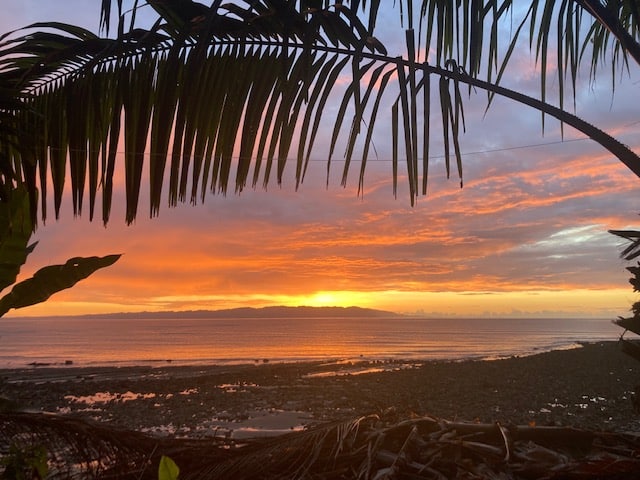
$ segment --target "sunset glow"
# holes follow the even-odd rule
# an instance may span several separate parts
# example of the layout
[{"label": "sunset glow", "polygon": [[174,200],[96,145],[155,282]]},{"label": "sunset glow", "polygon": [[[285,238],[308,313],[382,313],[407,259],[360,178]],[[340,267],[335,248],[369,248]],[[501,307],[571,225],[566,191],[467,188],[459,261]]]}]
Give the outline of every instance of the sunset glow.
[{"label": "sunset glow", "polygon": [[[433,132],[429,193],[411,208],[402,168],[394,199],[388,119],[381,115],[375,157],[368,163],[363,195],[358,196],[358,162],[353,163],[346,189],[339,186],[344,163],[334,160],[326,187],[326,153],[321,147],[312,160],[304,184],[296,191],[292,164],[287,169],[282,187],[273,181],[266,191],[248,189],[239,195],[207,196],[204,205],[163,206],[158,218],[147,219],[148,199],[142,202],[138,219],[132,226],[124,226],[122,180],[115,192],[116,204],[108,227],[84,217],[72,219],[70,198],[64,200],[61,218],[39,226],[34,239],[40,242],[23,269],[21,279],[50,263],[63,263],[69,257],[123,253],[119,262],[43,304],[11,312],[10,316],[57,315],[135,311],[190,310],[281,305],[358,306],[426,316],[581,317],[613,318],[626,314],[636,298],[628,282],[627,263],[619,259],[622,244],[606,230],[636,227],[640,182],[624,165],[596,144],[548,119],[542,136],[539,113],[498,98],[485,116],[486,97],[473,94],[466,105],[467,132],[461,139],[464,156],[464,188],[460,190],[457,178],[446,179],[440,131]],[[638,71],[632,71],[611,96],[608,76],[592,87],[585,83],[576,100],[578,114],[610,132],[636,151],[640,151],[637,104],[627,101],[637,95]],[[48,10],[28,8],[15,1],[0,21],[3,32],[37,21],[54,20],[96,26],[99,15],[99,2],[76,1]],[[517,58],[518,72],[511,80],[514,87],[538,96],[539,85],[534,63],[527,53]],[[318,145],[328,145],[331,131],[324,131]]]},{"label": "sunset glow", "polygon": [[[577,290],[555,291],[489,292],[409,292],[391,291],[369,292],[321,292],[311,295],[272,295],[179,296],[148,298],[144,304],[133,305],[129,302],[100,303],[89,301],[74,301],[72,294],[60,294],[56,300],[15,313],[29,312],[31,316],[68,315],[92,313],[117,313],[127,311],[147,311],[224,309],[250,306],[257,307],[282,305],[287,306],[357,306],[398,312],[403,314],[439,318],[453,316],[457,317],[554,318],[616,318],[616,305],[621,305],[620,312],[624,314],[625,305],[633,303],[633,297],[627,289],[587,290]],[[72,298],[66,300],[66,295]]]}]

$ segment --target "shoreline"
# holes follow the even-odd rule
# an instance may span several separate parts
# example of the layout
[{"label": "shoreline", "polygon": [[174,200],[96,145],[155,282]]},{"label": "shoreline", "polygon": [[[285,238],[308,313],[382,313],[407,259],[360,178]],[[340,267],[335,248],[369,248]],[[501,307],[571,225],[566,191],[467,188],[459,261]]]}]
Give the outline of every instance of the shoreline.
[{"label": "shoreline", "polygon": [[185,359],[150,359],[98,362],[88,362],[78,363],[72,360],[28,361],[19,364],[15,362],[0,364],[0,373],[11,371],[46,370],[102,369],[145,368],[153,369],[174,367],[179,368],[228,367],[267,364],[302,364],[322,362],[330,364],[344,362],[416,362],[420,363],[433,362],[495,361],[515,357],[526,357],[554,351],[571,350],[593,343],[601,343],[618,342],[616,340],[607,339],[588,341],[572,341],[545,346],[538,346],[525,350],[516,350],[509,352],[489,354],[470,354],[455,356],[426,356],[419,354],[404,355],[400,354],[373,356],[369,355],[349,356],[306,356],[263,358],[259,359],[239,358]]},{"label": "shoreline", "polygon": [[75,364],[71,361],[59,362],[32,362],[20,366],[0,367],[0,379],[12,383],[27,382],[31,383],[50,382],[59,382],[71,380],[113,380],[120,377],[129,379],[151,375],[155,372],[169,372],[179,377],[196,375],[205,371],[210,373],[220,370],[266,366],[296,366],[303,369],[312,368],[320,371],[306,375],[310,377],[353,375],[384,372],[429,364],[479,362],[490,362],[535,356],[556,351],[565,351],[583,348],[589,345],[618,343],[613,341],[601,341],[587,342],[578,341],[554,347],[536,347],[529,351],[516,354],[490,355],[471,355],[453,358],[408,358],[400,356],[396,357],[340,357],[289,359],[235,360],[201,361],[186,361],[158,360],[138,362],[122,362],[87,364]]},{"label": "shoreline", "polygon": [[569,426],[601,431],[640,431],[640,415],[633,410],[633,402],[638,400],[634,390],[640,382],[640,364],[620,351],[616,342],[585,343],[579,348],[492,360],[461,360],[328,362],[324,361],[281,363],[273,362],[237,365],[102,367],[71,366],[0,369],[0,408],[71,416],[157,435],[195,438],[221,436],[236,438],[273,435],[301,429],[311,425],[393,410],[403,415],[431,415],[448,420],[460,420],[510,424]]}]

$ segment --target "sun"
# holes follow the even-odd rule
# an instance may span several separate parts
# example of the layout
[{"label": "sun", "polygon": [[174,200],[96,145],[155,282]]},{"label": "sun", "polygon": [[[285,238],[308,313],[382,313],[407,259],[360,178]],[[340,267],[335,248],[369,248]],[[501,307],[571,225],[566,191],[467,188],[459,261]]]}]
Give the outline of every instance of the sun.
[{"label": "sun", "polygon": [[338,295],[332,292],[317,292],[317,293],[308,298],[309,306],[314,306],[318,307],[323,306],[342,306],[341,302],[339,302]]},{"label": "sun", "polygon": [[304,305],[319,307],[326,306],[348,307],[353,306],[367,306],[371,303],[368,295],[362,292],[342,291],[318,291],[301,299]]}]

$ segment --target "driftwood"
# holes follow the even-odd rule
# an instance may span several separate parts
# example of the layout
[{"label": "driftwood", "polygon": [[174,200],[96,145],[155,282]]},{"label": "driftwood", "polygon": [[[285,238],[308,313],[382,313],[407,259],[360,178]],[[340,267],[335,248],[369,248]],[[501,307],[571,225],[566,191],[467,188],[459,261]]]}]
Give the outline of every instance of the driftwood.
[{"label": "driftwood", "polygon": [[0,457],[8,455],[10,445],[26,448],[35,445],[45,445],[51,472],[47,478],[157,478],[157,467],[161,455],[169,455],[181,468],[180,479],[220,478],[229,479],[498,479],[612,479],[633,478],[640,470],[640,434],[594,432],[565,427],[521,426],[451,422],[429,417],[400,420],[391,414],[385,416],[371,415],[351,421],[319,425],[306,431],[288,434],[277,438],[244,441],[241,445],[217,438],[199,440],[156,438],[136,432],[118,430],[65,417],[39,414],[12,413],[0,415]]}]

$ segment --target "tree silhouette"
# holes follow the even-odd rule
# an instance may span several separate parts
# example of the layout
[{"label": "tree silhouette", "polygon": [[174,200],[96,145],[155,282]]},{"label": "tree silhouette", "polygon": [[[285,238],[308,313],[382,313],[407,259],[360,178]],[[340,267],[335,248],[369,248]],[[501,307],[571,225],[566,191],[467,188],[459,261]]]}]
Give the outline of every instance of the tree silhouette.
[{"label": "tree silhouette", "polygon": [[[375,35],[381,3],[271,0],[206,5],[190,1],[148,0],[158,20],[147,29],[138,24],[138,1],[128,9],[119,1],[102,0],[101,24],[105,32],[118,30],[114,37],[100,37],[77,26],[41,23],[2,37],[0,60],[2,81],[25,108],[11,108],[15,129],[3,133],[2,160],[28,186],[33,201],[40,190],[42,218],[47,218],[47,178],[52,180],[55,215],[59,210],[69,168],[74,213],[81,214],[87,190],[90,219],[96,214],[98,192],[102,192],[102,221],[109,221],[117,150],[123,141],[128,223],[136,219],[145,163],[149,168],[150,215],[157,215],[168,182],[168,204],[203,199],[207,191],[224,193],[281,180],[285,165],[295,161],[297,183],[302,182],[323,120],[334,124],[327,156],[328,165],[344,147],[343,183],[351,173],[353,158],[362,162],[357,174],[361,188],[372,145],[375,123],[381,115],[390,116],[392,127],[394,187],[397,181],[400,161],[405,161],[411,203],[427,190],[429,146],[432,141],[444,142],[446,173],[456,170],[462,184],[463,169],[459,137],[464,128],[463,87],[487,92],[489,103],[498,94],[567,123],[601,144],[640,176],[640,158],[621,142],[569,112],[564,103],[567,90],[574,90],[582,61],[590,61],[590,76],[595,77],[603,60],[610,59],[614,73],[628,66],[628,58],[638,61],[638,9],[635,2],[562,1],[532,2],[527,11],[512,1],[423,2],[419,7],[410,1],[396,2],[403,20],[406,56],[393,57]],[[541,97],[537,99],[501,86],[521,34],[526,31],[541,68]],[[558,105],[547,102],[548,52],[554,47],[557,54]],[[437,139],[431,138],[432,113],[439,112],[443,135]],[[435,54],[433,64],[420,58],[421,46]],[[512,21],[511,37],[504,43],[502,26]],[[15,141],[14,130],[33,139],[29,142]],[[391,97],[391,110],[381,111],[385,97]],[[326,108],[330,99],[337,102],[337,110]],[[110,18],[118,18],[115,30]]]}]

